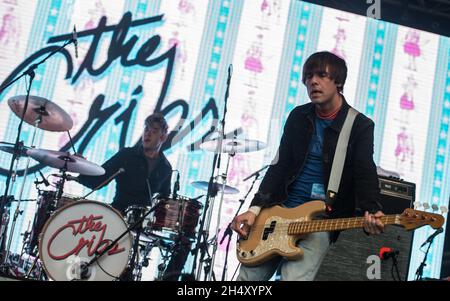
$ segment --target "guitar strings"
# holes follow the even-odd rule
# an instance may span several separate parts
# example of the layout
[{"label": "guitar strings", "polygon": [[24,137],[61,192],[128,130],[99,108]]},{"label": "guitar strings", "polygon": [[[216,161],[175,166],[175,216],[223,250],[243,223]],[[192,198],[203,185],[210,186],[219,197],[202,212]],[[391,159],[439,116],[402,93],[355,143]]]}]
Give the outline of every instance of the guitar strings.
[{"label": "guitar strings", "polygon": [[[355,228],[362,227],[364,218],[359,217],[342,220],[340,219],[321,220],[299,221],[281,222],[277,222],[275,228],[278,230],[287,230],[291,227],[300,228],[300,229],[307,228],[320,228],[324,228],[323,231],[332,230],[337,227],[346,225],[348,227],[353,223]],[[388,224],[393,224],[398,216],[384,216],[382,219],[383,223]],[[269,220],[266,224],[255,224],[252,226],[252,230],[263,228],[270,228],[270,222],[274,222]]]}]

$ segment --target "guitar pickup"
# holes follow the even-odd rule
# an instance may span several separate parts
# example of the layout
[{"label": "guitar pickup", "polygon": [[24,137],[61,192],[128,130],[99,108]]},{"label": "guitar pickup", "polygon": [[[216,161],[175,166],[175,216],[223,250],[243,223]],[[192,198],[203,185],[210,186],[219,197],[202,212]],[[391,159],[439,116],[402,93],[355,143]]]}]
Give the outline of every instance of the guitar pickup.
[{"label": "guitar pickup", "polygon": [[276,223],[276,221],[273,221],[271,222],[269,227],[264,228],[262,240],[267,240],[269,236],[269,234],[273,233],[275,229]]}]

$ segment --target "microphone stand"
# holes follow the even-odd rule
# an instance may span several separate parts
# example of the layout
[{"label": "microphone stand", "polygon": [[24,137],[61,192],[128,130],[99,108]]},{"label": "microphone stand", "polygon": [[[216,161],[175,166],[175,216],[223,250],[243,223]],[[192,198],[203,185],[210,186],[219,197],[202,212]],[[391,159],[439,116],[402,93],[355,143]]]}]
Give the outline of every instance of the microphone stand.
[{"label": "microphone stand", "polygon": [[[225,257],[224,266],[221,280],[225,282],[225,278],[228,267],[227,268],[228,262],[229,248],[233,232],[231,228],[231,223],[229,223],[226,229],[220,242],[221,245],[225,239],[225,238],[229,236],[227,243]],[[253,173],[254,179],[248,191],[244,197],[243,199],[239,200],[240,204],[240,205],[233,218],[233,221],[235,217],[236,218],[242,207],[245,202],[245,201],[252,190],[255,183],[258,179],[261,173],[257,172],[254,175]]]},{"label": "microphone stand", "polygon": [[[224,114],[221,123],[221,128],[219,132],[218,142],[217,145],[213,161],[212,169],[212,173],[209,181],[207,194],[205,202],[205,206],[203,212],[203,216],[200,224],[199,233],[197,237],[196,246],[194,250],[194,257],[192,271],[192,276],[197,279],[200,279],[200,275],[204,256],[207,251],[208,245],[207,241],[209,232],[204,231],[204,226],[206,218],[207,213],[209,208],[210,201],[214,199],[217,195],[218,190],[217,185],[214,185],[215,171],[217,167],[218,172],[220,172],[220,168],[223,138],[225,130],[225,119],[227,111],[227,102],[229,94],[229,89],[231,78],[232,68],[231,64],[228,69],[227,90],[226,88],[225,99]],[[197,267],[197,259],[199,250],[201,250],[201,256],[199,262],[199,266],[197,272],[197,277],[195,277],[195,271]],[[211,220],[212,210],[210,210],[208,216],[208,230]],[[213,266],[210,266],[210,273],[206,273],[211,277],[213,268]],[[216,240],[215,244],[217,245],[217,236]],[[214,262],[214,259],[209,262]],[[203,243],[201,241],[203,236]]]},{"label": "microphone stand", "polygon": [[[5,189],[3,197],[3,201],[7,199],[8,194],[11,182],[12,173],[14,162],[18,157],[19,149],[19,142],[23,123],[26,111],[28,107],[29,97],[33,80],[35,76],[35,69],[49,58],[64,48],[68,45],[75,42],[75,39],[70,39],[61,46],[48,54],[47,56],[37,63],[33,64],[25,71],[20,75],[7,84],[0,87],[0,95],[9,87],[17,81],[23,77],[27,75],[30,77],[29,87],[28,87],[23,110],[19,125],[13,152],[7,177],[5,185]],[[0,216],[3,216],[4,206],[0,206]],[[2,263],[0,261],[0,265],[6,262],[6,255]],[[0,254],[3,253],[1,249],[0,250]]]},{"label": "microphone stand", "polygon": [[423,270],[426,265],[427,257],[431,246],[434,240],[434,239],[437,235],[437,234],[441,233],[443,229],[441,228],[437,230],[425,241],[428,242],[428,246],[424,256],[424,258],[417,270],[416,273],[416,277],[415,281],[419,281],[422,280],[423,272]]}]

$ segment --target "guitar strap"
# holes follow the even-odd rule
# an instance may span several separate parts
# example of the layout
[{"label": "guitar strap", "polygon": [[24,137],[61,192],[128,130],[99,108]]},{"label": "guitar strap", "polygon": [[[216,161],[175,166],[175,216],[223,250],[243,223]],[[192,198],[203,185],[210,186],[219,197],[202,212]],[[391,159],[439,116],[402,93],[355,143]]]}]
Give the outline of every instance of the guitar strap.
[{"label": "guitar strap", "polygon": [[342,173],[347,151],[347,148],[351,130],[355,119],[359,112],[350,106],[346,118],[339,135],[334,157],[328,186],[326,196],[326,201],[327,211],[330,212],[337,195],[341,179]]}]

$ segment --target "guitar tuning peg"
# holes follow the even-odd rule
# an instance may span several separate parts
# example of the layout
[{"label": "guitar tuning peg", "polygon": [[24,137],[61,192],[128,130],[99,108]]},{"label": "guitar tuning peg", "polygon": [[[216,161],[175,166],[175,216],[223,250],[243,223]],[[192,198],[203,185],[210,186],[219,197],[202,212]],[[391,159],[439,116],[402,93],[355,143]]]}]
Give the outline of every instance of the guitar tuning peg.
[{"label": "guitar tuning peg", "polygon": [[430,208],[429,204],[427,203],[423,203],[423,207],[425,211],[426,210]]},{"label": "guitar tuning peg", "polygon": [[421,207],[421,203],[417,201],[413,203],[414,209],[417,209]]},{"label": "guitar tuning peg", "polygon": [[445,206],[441,206],[440,209],[443,214],[444,214],[448,212],[448,208]]},{"label": "guitar tuning peg", "polygon": [[439,211],[437,210],[439,209],[438,205],[434,204],[432,204],[432,207],[431,205],[433,212]]}]

